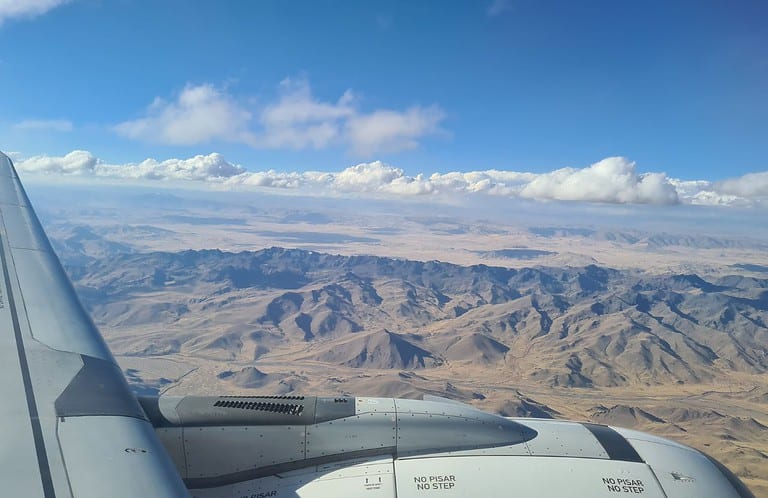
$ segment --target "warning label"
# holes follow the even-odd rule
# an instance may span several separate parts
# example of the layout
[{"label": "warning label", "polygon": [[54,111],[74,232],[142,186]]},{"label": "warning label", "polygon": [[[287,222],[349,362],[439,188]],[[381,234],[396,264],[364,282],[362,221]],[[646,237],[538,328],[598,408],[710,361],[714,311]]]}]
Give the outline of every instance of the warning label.
[{"label": "warning label", "polygon": [[376,478],[365,478],[364,488],[368,491],[378,490],[382,488],[382,477]]},{"label": "warning label", "polygon": [[418,476],[414,477],[414,483],[417,490],[445,490],[452,489],[456,484],[456,479],[455,475],[427,475],[423,476]]},{"label": "warning label", "polygon": [[642,480],[636,479],[632,479],[608,477],[602,477],[602,483],[607,486],[607,490],[618,493],[640,494],[644,493],[644,485]]}]

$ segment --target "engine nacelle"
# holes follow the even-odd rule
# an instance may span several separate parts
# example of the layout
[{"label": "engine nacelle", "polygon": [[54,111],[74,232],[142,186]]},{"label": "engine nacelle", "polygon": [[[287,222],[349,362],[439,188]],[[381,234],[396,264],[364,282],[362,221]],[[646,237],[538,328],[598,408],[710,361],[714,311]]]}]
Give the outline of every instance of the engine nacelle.
[{"label": "engine nacelle", "polygon": [[600,425],[553,420],[500,417],[463,404],[441,399],[416,400],[357,397],[250,396],[188,397],[141,398],[140,402],[193,496],[250,498],[347,496],[408,497],[440,496],[445,498],[474,496],[609,497],[636,495],[646,498],[711,497],[754,498],[744,485],[723,466],[695,449],[644,433]]}]

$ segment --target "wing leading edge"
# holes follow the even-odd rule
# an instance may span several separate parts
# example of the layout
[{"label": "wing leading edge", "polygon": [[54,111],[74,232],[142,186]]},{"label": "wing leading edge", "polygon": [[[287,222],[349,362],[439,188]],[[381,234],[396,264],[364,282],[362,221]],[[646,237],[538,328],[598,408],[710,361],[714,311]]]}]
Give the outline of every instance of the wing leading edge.
[{"label": "wing leading edge", "polygon": [[10,159],[0,152],[0,334],[0,370],[3,380],[0,386],[0,474],[4,495],[32,497],[129,497],[142,496],[165,497],[189,496],[184,486],[96,327],[82,307],[30,204]]}]

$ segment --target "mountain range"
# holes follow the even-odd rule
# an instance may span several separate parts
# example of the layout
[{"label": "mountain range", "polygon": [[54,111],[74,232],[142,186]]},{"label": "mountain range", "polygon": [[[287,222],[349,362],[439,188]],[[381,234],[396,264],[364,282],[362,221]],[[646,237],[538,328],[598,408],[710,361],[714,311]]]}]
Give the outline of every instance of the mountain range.
[{"label": "mountain range", "polygon": [[204,349],[212,357],[255,361],[297,345],[303,349],[296,358],[357,368],[394,369],[430,369],[446,364],[467,363],[505,369],[550,386],[584,387],[706,382],[725,372],[765,373],[768,369],[768,280],[731,274],[708,280],[694,274],[652,275],[591,265],[577,268],[460,266],[436,261],[424,262],[369,256],[340,256],[294,249],[272,248],[253,252],[230,253],[213,250],[172,253],[121,253],[107,259],[92,259],[70,271],[84,301],[97,320],[112,326],[139,326],[159,321],[170,323],[223,310],[240,310],[245,321],[213,338],[157,335],[149,346],[131,352],[144,355]]},{"label": "mountain range", "polygon": [[[518,269],[372,256],[346,256],[279,247],[240,253],[211,250],[171,252],[141,252],[128,245],[100,237],[85,227],[53,241],[80,296],[104,334],[134,389],[140,393],[356,394],[407,397],[434,395],[460,400],[503,415],[580,419],[650,431],[707,450],[736,471],[757,493],[768,492],[768,381],[768,278],[763,278],[762,266],[725,264],[717,272],[652,272],[593,265],[567,267],[533,266]],[[130,232],[156,236],[153,227],[133,227]]]}]

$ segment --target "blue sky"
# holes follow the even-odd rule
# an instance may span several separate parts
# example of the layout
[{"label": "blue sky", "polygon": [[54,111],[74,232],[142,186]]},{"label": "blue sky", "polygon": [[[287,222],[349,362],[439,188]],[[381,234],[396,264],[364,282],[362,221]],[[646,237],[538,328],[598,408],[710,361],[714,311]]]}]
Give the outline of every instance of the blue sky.
[{"label": "blue sky", "polygon": [[122,0],[30,0],[0,3],[0,149],[34,155],[62,156],[79,148],[112,163],[137,162],[151,157],[160,161],[216,152],[251,171],[339,171],[356,163],[380,160],[402,169],[406,175],[492,170],[544,173],[568,166],[582,168],[610,156],[625,156],[636,162],[638,172],[664,172],[672,178],[715,181],[768,171],[768,3],[760,1],[594,2],[516,0],[364,2],[354,1],[163,2]]}]

